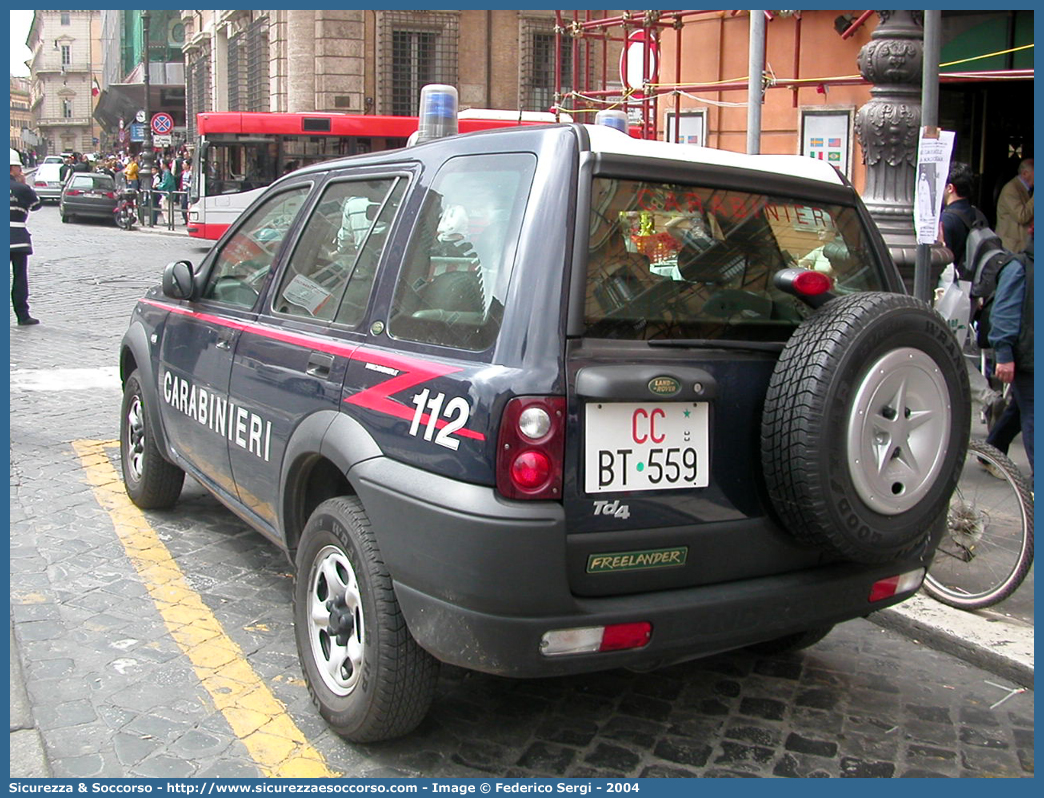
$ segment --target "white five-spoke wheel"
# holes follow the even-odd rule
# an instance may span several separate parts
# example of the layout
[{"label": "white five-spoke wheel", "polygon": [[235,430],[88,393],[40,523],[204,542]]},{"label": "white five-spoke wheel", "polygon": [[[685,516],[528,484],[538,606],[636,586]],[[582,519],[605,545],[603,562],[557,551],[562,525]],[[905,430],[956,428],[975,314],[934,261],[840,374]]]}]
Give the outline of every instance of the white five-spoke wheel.
[{"label": "white five-spoke wheel", "polygon": [[945,450],[938,442],[946,440],[951,421],[951,407],[947,383],[937,363],[920,349],[900,348],[887,353],[872,365],[856,391],[848,423],[848,453],[850,474],[857,493],[869,508],[884,515],[895,515],[913,508],[935,484],[942,469]]}]

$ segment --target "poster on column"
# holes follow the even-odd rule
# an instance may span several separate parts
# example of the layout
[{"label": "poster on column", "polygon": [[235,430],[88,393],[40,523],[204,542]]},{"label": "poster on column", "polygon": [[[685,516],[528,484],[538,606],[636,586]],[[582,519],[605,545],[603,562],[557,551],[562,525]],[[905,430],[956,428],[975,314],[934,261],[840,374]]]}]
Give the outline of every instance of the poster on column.
[{"label": "poster on column", "polygon": [[943,195],[949,170],[950,160],[955,132],[936,129],[922,128],[918,148],[917,175],[914,203],[914,218],[917,244],[934,244],[939,237],[939,225]]}]

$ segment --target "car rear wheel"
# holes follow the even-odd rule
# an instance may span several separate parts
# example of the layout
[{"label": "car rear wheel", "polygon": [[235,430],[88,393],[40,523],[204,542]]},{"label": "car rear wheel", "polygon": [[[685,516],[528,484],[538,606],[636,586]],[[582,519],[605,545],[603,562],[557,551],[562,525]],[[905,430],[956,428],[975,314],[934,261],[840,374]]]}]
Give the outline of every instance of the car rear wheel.
[{"label": "car rear wheel", "polygon": [[298,549],[293,597],[295,634],[299,656],[313,701],[326,721],[339,735],[356,742],[373,742],[401,736],[413,730],[426,715],[433,698],[439,663],[418,645],[407,628],[395,596],[391,578],[383,562],[365,512],[357,498],[348,496],[323,501],[308,520]]},{"label": "car rear wheel", "polygon": [[762,461],[770,497],[783,524],[797,539],[856,562],[882,563],[912,555],[925,544],[945,514],[963,462],[970,427],[970,392],[961,350],[942,318],[921,301],[900,294],[862,293],[832,300],[800,326],[787,344],[775,368],[766,397],[762,431]]},{"label": "car rear wheel", "polygon": [[163,509],[174,505],[180,495],[185,475],[181,469],[164,458],[156,445],[156,440],[146,406],[139,373],[136,369],[128,378],[125,384],[121,415],[120,435],[121,443],[121,466],[126,490],[133,503],[143,509]]}]

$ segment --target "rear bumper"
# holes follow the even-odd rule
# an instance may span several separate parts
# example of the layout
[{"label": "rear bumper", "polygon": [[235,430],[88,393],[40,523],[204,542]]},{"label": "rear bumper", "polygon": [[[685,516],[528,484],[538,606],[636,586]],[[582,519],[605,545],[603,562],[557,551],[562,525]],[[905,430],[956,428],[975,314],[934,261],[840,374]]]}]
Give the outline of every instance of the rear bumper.
[{"label": "rear bumper", "polygon": [[114,218],[116,204],[114,200],[111,205],[103,204],[70,202],[67,200],[62,203],[62,209],[66,214],[70,214],[78,216],[89,216],[101,218]]},{"label": "rear bumper", "polygon": [[[620,667],[652,668],[710,655],[817,627],[843,622],[898,603],[910,593],[870,604],[868,598],[873,582],[919,566],[918,562],[878,567],[873,572],[858,566],[837,566],[754,580],[622,597],[576,600],[559,615],[536,617],[515,617],[476,612],[396,583],[396,594],[411,632],[421,645],[441,661],[498,675],[527,678],[581,673]],[[644,648],[626,651],[548,657],[541,653],[541,639],[547,631],[644,621],[652,624],[652,637]]]},{"label": "rear bumper", "polygon": [[[924,566],[920,559],[874,567],[844,563],[725,583],[602,597],[578,597],[571,592],[567,572],[566,527],[563,509],[555,503],[507,502],[491,489],[439,477],[382,457],[359,463],[349,474],[367,511],[384,560],[395,583],[396,594],[411,632],[422,647],[444,662],[494,674],[519,677],[551,676],[623,667],[651,667],[699,657],[862,616],[900,601],[907,594],[872,603],[868,599],[874,582]],[[550,630],[649,621],[653,630],[649,645],[632,651],[547,657],[541,653],[541,638]]]}]

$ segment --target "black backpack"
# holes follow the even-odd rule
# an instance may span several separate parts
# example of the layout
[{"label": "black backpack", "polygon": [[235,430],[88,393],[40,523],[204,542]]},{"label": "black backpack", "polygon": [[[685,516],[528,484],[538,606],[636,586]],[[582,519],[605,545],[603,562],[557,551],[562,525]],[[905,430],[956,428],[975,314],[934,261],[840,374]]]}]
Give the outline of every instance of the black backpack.
[{"label": "black backpack", "polygon": [[989,318],[1000,272],[1015,256],[1003,246],[998,235],[989,227],[988,222],[980,210],[973,207],[970,212],[954,210],[949,211],[962,221],[968,229],[963,263],[956,265],[960,274],[972,282],[971,295],[973,303],[973,319],[976,329],[976,340],[979,348],[989,348],[988,336],[990,327]]}]

